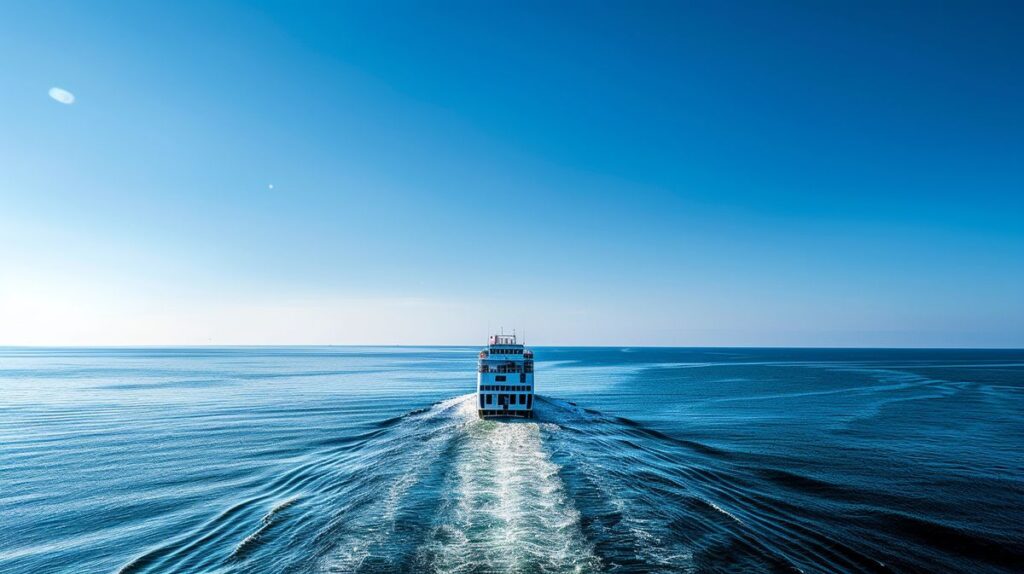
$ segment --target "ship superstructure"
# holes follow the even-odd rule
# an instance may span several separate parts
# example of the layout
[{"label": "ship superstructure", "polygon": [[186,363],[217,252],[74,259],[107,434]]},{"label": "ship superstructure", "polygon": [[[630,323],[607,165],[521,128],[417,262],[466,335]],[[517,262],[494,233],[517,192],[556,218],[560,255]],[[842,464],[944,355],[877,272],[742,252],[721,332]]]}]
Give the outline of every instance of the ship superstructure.
[{"label": "ship superstructure", "polygon": [[477,387],[477,397],[478,413],[480,417],[519,417],[532,418],[534,397],[534,360],[532,351],[517,343],[516,335],[490,335],[488,346],[479,352]]}]

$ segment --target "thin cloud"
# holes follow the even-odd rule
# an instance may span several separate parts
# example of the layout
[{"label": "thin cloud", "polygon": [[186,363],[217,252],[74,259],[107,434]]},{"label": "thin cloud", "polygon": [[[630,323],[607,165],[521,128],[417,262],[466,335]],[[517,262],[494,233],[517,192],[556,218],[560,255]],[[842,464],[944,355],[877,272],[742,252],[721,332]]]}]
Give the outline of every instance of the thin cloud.
[{"label": "thin cloud", "polygon": [[68,105],[73,104],[75,100],[75,95],[68,91],[58,87],[51,87],[48,93],[51,98],[60,103]]}]

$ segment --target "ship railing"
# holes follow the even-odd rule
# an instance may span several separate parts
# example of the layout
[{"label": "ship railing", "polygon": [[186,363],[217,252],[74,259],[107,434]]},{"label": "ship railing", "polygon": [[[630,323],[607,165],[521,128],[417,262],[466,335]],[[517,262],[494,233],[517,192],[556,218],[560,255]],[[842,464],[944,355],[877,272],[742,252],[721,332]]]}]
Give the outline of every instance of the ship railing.
[{"label": "ship railing", "polygon": [[483,373],[513,374],[529,373],[533,373],[533,368],[531,367],[518,368],[514,367],[491,367],[484,365],[478,367],[478,372]]}]

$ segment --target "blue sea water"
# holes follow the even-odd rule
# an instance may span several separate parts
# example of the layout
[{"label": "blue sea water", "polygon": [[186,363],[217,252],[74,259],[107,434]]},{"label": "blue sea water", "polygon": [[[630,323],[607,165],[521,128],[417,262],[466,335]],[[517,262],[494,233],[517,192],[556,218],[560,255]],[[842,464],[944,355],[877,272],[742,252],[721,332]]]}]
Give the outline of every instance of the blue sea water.
[{"label": "blue sea water", "polygon": [[478,421],[471,398],[475,380],[476,348],[249,347],[141,349],[0,349],[0,573],[98,572],[1011,572],[1024,570],[1024,351],[919,350],[537,348],[537,418],[529,421]]}]

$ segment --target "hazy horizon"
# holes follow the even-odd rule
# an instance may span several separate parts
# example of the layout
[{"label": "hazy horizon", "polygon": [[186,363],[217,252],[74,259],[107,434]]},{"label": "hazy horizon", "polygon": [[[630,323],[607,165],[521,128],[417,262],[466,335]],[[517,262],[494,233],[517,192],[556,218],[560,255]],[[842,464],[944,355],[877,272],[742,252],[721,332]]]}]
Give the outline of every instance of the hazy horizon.
[{"label": "hazy horizon", "polygon": [[519,326],[537,345],[921,348],[1024,348],[1024,68],[1024,9],[1012,3],[961,4],[763,5],[752,3],[562,3],[546,6],[460,3],[324,4],[280,2],[83,3],[6,3],[0,12],[0,92],[0,346],[43,346],[299,344],[482,344],[489,330]]}]

